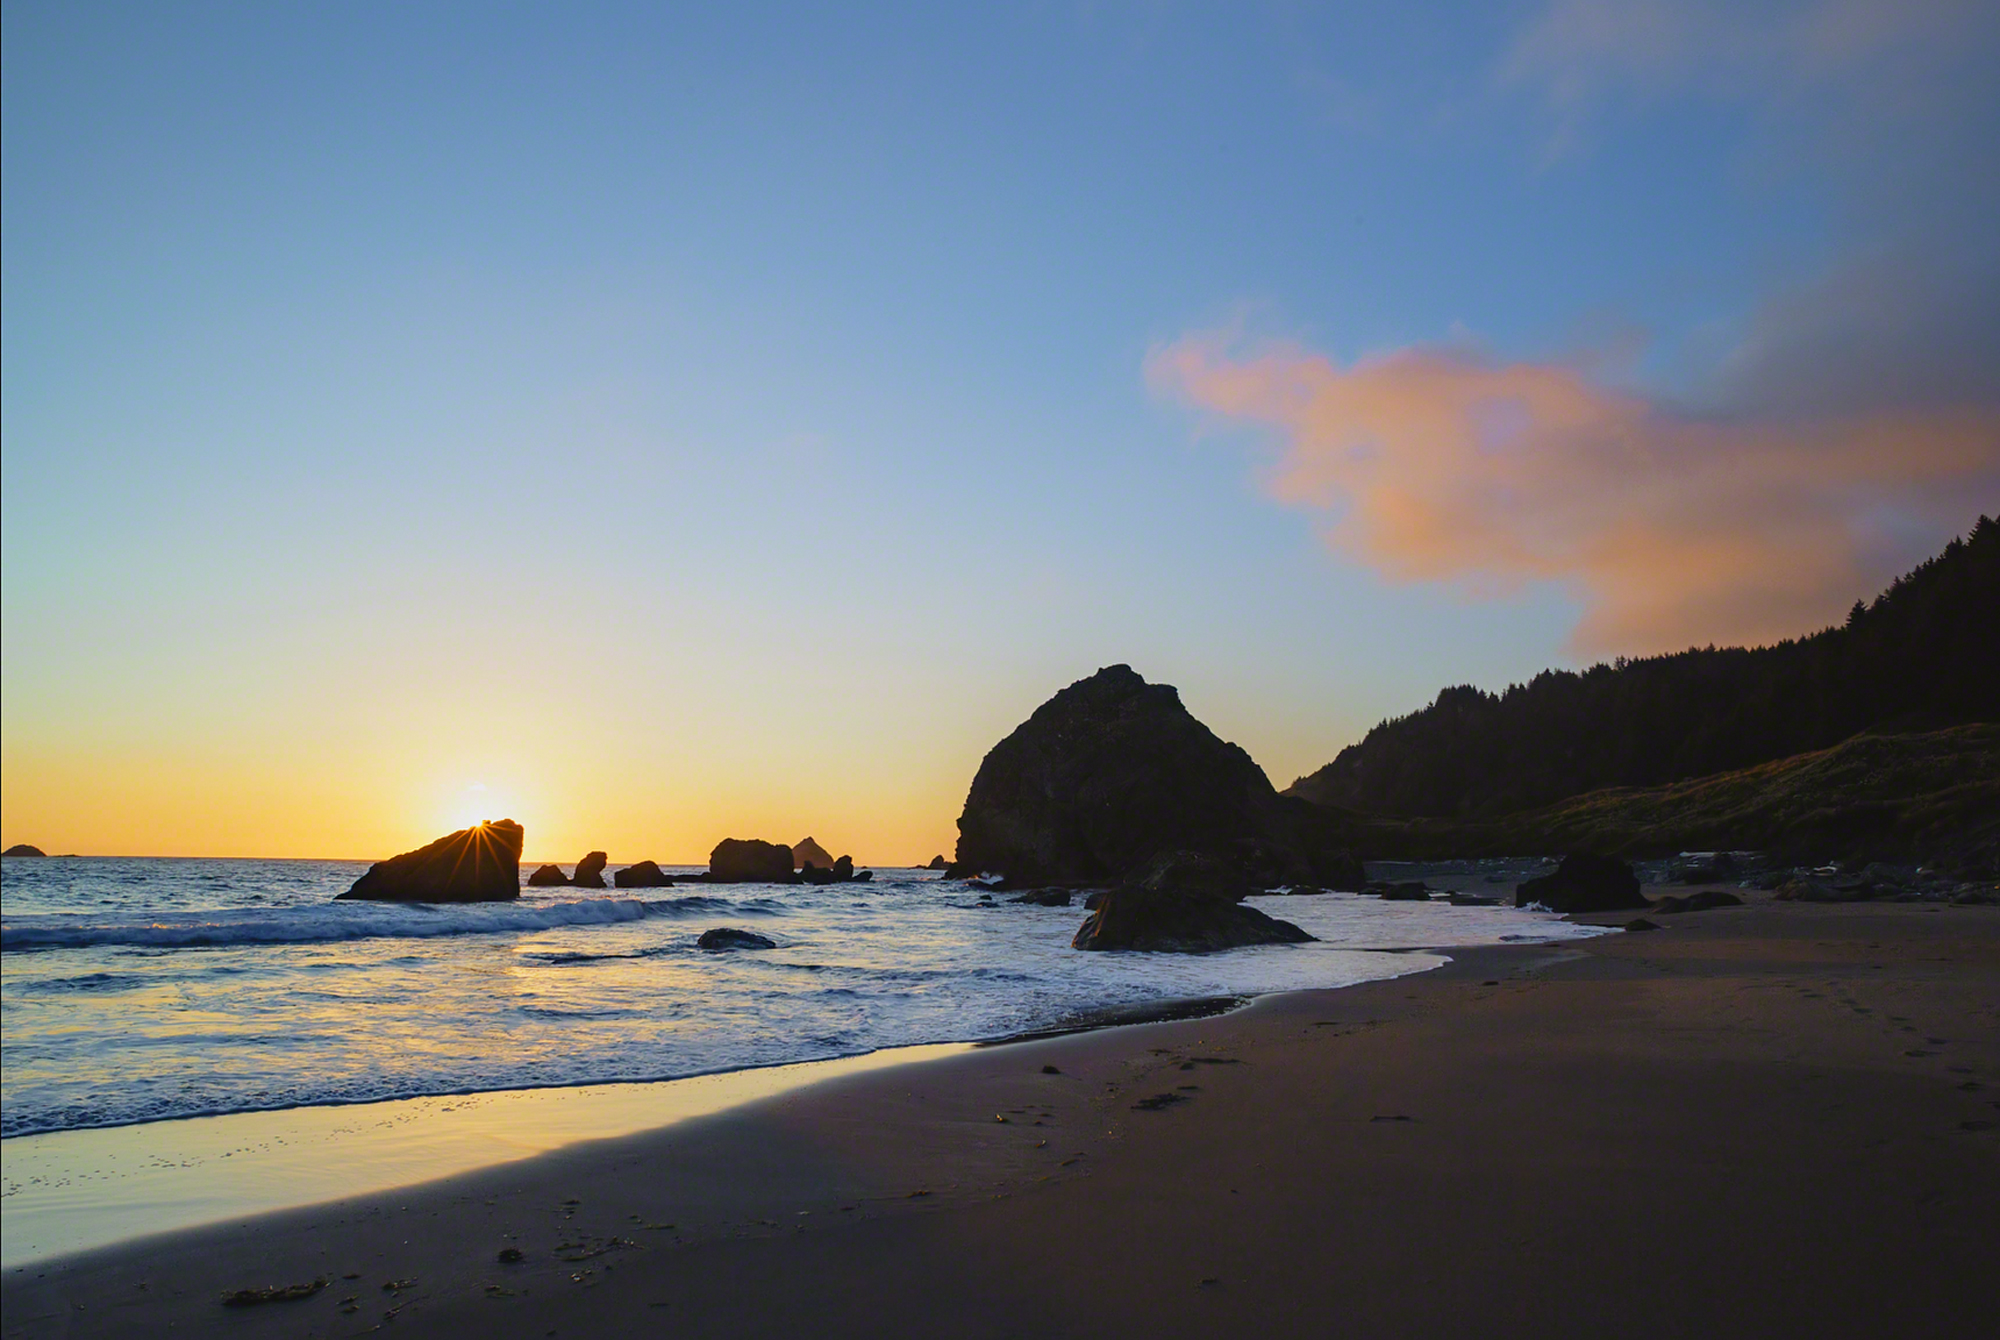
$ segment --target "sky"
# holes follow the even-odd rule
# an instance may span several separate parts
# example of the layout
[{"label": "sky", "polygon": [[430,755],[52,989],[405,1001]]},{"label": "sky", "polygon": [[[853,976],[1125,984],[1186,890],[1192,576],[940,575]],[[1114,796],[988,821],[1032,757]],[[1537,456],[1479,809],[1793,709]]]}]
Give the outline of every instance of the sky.
[{"label": "sky", "polygon": [[794,5],[93,4],[9,0],[0,26],[0,838],[59,852],[379,858],[487,816],[523,822],[529,859],[697,862],[724,836],[819,841],[877,865],[945,855],[983,752],[1064,684],[1120,661],[1161,682],[1283,786],[1450,684],[1503,688],[1546,667],[1809,633],[2000,506],[2000,9],[1948,0],[1697,3]]}]

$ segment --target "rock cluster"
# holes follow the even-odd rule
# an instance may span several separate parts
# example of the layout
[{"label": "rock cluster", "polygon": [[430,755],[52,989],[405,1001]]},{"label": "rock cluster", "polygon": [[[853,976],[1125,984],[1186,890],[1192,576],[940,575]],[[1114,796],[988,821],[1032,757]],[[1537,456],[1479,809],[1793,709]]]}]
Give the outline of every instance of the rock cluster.
[{"label": "rock cluster", "polygon": [[1515,907],[1539,904],[1554,912],[1570,914],[1649,908],[1650,904],[1640,891],[1640,881],[1627,864],[1614,858],[1579,851],[1564,858],[1554,873],[1522,882],[1516,888]]},{"label": "rock cluster", "polygon": [[508,818],[457,831],[416,850],[373,865],[340,899],[433,902],[501,901],[519,898],[519,865],[524,835],[522,827]]},{"label": "rock cluster", "polygon": [[1250,945],[1297,943],[1315,939],[1300,928],[1242,904],[1241,899],[1256,889],[1240,870],[1212,855],[1178,850],[1157,856],[1140,880],[1112,887],[1097,899],[1095,909],[1074,937],[1072,947],[1082,950],[1131,950],[1177,952],[1204,952]]},{"label": "rock cluster", "polygon": [[1172,686],[1148,684],[1127,665],[1115,665],[1064,688],[986,755],[973,781],[961,816],[954,877],[1001,871],[1015,884],[1110,883],[1134,878],[1165,851],[1198,852],[1221,862],[1258,887],[1307,882],[1354,888],[1363,881],[1358,863],[1343,842],[1340,816],[1307,802],[1280,796],[1245,751],[1220,739],[1188,712]]}]

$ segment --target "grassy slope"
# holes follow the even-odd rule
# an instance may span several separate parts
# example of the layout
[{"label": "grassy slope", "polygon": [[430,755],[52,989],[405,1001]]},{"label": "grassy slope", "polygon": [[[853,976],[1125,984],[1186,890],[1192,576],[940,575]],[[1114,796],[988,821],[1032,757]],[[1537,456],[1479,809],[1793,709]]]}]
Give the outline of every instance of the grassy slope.
[{"label": "grassy slope", "polygon": [[1355,843],[1365,856],[1422,858],[1541,854],[1587,849],[1628,856],[1659,855],[1683,850],[1756,849],[1814,860],[1838,857],[1994,862],[2000,855],[2000,726],[1986,722],[1919,734],[1860,734],[1832,747],[1735,771],[1655,787],[1604,789],[1492,820],[1390,819],[1350,814]]}]

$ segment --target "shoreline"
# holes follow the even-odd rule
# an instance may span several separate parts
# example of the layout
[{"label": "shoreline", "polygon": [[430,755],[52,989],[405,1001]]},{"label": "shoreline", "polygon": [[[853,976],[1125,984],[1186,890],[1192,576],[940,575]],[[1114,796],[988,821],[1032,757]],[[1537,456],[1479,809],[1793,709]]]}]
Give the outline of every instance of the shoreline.
[{"label": "shoreline", "polygon": [[[1662,932],[1454,950],[1436,970],[1348,987],[1268,994],[1231,1013],[1018,1042],[814,1084],[660,1130],[582,1144],[442,1181],[128,1243],[4,1274],[8,1334],[261,1333],[347,1335],[392,1321],[405,1330],[544,1336],[659,1328],[735,1334],[1320,1334],[1329,1315],[1361,1333],[1430,1334],[1476,1325],[1582,1334],[1951,1332],[1984,1323],[1990,1205],[2000,1196],[2000,916],[1985,908],[1783,904],[1755,898],[1749,906],[1669,917]],[[224,1292],[325,1279],[304,1301],[223,1310]]]},{"label": "shoreline", "polygon": [[[1283,992],[1170,999],[1081,1011],[1049,1026],[986,1038],[916,1043],[842,1056],[731,1069],[658,1080],[614,1080],[243,1110],[19,1135],[0,1140],[5,1193],[0,1199],[0,1271],[16,1270],[253,1216],[308,1209],[356,1195],[386,1194],[495,1169],[588,1142],[652,1133],[845,1077],[986,1049],[1156,1023],[1207,1018],[1240,1010]],[[99,1195],[80,1205],[49,1190],[124,1182],[121,1196]],[[337,1178],[324,1169],[327,1144],[345,1144]],[[523,1126],[530,1119],[553,1116],[554,1125]]]},{"label": "shoreline", "polygon": [[[25,1134],[0,1140],[6,1191],[0,1202],[0,1272],[255,1215],[302,1209],[358,1194],[383,1194],[489,1170],[581,1143],[649,1133],[840,1078],[984,1049],[1143,1024],[1210,1017],[1248,1007],[1258,995],[1169,999],[1083,1011],[1065,1023],[988,1038],[915,1043],[842,1056],[723,1070],[666,1079],[543,1085],[350,1102],[309,1103]],[[99,1195],[81,1207],[39,1189],[124,1183],[121,1198]],[[328,1144],[344,1145],[339,1179],[317,1176]],[[291,1151],[307,1145],[313,1153],[303,1160]]]}]

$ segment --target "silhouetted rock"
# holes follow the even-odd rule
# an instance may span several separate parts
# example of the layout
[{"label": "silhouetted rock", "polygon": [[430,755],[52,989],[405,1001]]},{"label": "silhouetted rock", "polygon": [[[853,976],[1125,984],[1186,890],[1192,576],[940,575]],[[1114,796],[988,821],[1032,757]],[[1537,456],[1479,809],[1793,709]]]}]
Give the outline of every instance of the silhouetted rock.
[{"label": "silhouetted rock", "polygon": [[1062,690],[987,754],[974,778],[960,819],[957,858],[946,873],[962,877],[995,870],[1023,882],[1106,882],[1132,877],[1163,851],[1200,851],[1228,864],[1262,887],[1305,880],[1359,887],[1360,867],[1341,841],[1341,819],[1309,803],[1280,797],[1242,748],[1224,742],[1188,713],[1172,686],[1148,684],[1126,665],[1108,667]]},{"label": "silhouetted rock", "polygon": [[823,867],[810,863],[800,869],[798,875],[801,882],[818,885],[861,880],[872,880],[872,871],[855,872],[852,857],[844,855],[831,862],[829,866]]},{"label": "silhouetted rock", "polygon": [[525,836],[521,826],[508,819],[482,823],[450,834],[416,850],[375,864],[339,899],[436,902],[504,901],[519,898],[519,862]]},{"label": "silhouetted rock", "polygon": [[1362,892],[1379,896],[1384,901],[1428,901],[1433,893],[1420,881],[1390,883],[1371,883]]},{"label": "silhouetted rock", "polygon": [[1075,935],[1071,947],[1082,950],[1131,950],[1177,952],[1204,952],[1251,945],[1306,942],[1315,938],[1295,926],[1243,905],[1239,900],[1255,889],[1237,868],[1202,852],[1169,852],[1156,858],[1141,881],[1104,890],[1093,913]]},{"label": "silhouetted rock", "polygon": [[1742,867],[1730,852],[1720,852],[1684,858],[1673,865],[1672,874],[1676,881],[1683,884],[1705,884],[1737,881],[1743,877]]},{"label": "silhouetted rock", "polygon": [[571,882],[558,865],[545,864],[536,869],[528,878],[526,882],[530,887],[541,887],[566,886]]},{"label": "silhouetted rock", "polygon": [[645,860],[615,872],[613,876],[613,884],[619,888],[652,888],[673,887],[674,880],[665,873],[658,864],[650,860]]},{"label": "silhouetted rock", "polygon": [[1637,933],[1655,931],[1662,929],[1658,924],[1642,916],[1626,923],[1623,928],[1627,933]]},{"label": "silhouetted rock", "polygon": [[768,949],[777,947],[773,940],[757,934],[734,928],[716,928],[705,931],[697,941],[699,948],[714,951],[745,949]]},{"label": "silhouetted rock", "polygon": [[1450,906],[1497,906],[1502,901],[1496,897],[1459,892],[1452,892],[1447,895]]},{"label": "silhouetted rock", "polygon": [[1057,888],[1042,888],[1029,890],[1009,899],[1013,903],[1053,907],[1066,907],[1071,905],[1073,897],[1072,890]]},{"label": "silhouetted rock", "polygon": [[836,877],[830,865],[825,867],[809,862],[797,871],[797,877],[800,882],[810,885],[824,885],[836,882]]},{"label": "silhouetted rock", "polygon": [[17,844],[8,848],[4,852],[0,852],[0,856],[9,857],[46,857],[46,853],[40,849],[30,844]]},{"label": "silhouetted rock", "polygon": [[1675,914],[1701,911],[1721,907],[1743,905],[1743,899],[1737,895],[1718,890],[1704,890],[1690,895],[1670,895],[1657,900],[1653,905],[1653,911],[1663,914]]},{"label": "silhouetted rock", "polygon": [[809,835],[791,848],[793,869],[800,869],[809,862],[823,870],[831,869],[834,863],[833,857]]},{"label": "silhouetted rock", "polygon": [[758,840],[724,839],[711,852],[707,881],[713,883],[752,882],[787,883],[795,882],[791,848],[779,844]]},{"label": "silhouetted rock", "polygon": [[1564,858],[1555,873],[1525,881],[1516,887],[1515,907],[1523,907],[1538,903],[1557,913],[1571,914],[1649,908],[1631,868],[1618,859],[1587,853],[1574,853]]},{"label": "silhouetted rock", "polygon": [[592,851],[577,863],[570,881],[575,887],[604,888],[603,875],[607,862],[607,854],[602,851]]},{"label": "silhouetted rock", "polygon": [[929,870],[942,871],[948,869],[949,863],[942,854],[933,857],[924,868]]}]

